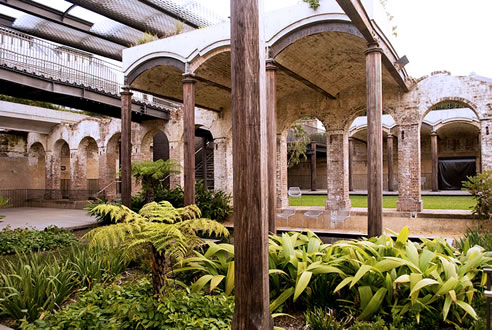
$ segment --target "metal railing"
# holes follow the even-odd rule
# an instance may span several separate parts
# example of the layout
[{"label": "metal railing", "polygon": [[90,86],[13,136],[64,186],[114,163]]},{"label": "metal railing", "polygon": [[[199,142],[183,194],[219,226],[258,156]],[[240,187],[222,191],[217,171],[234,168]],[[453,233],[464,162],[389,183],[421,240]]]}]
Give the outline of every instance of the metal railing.
[{"label": "metal railing", "polygon": [[[79,85],[103,93],[118,96],[122,88],[124,76],[120,65],[112,63],[92,54],[38,38],[11,29],[0,25],[0,66],[43,78],[75,85]],[[132,99],[159,108],[163,108],[171,103],[166,100],[159,99],[152,96],[138,92],[133,92]]]}]

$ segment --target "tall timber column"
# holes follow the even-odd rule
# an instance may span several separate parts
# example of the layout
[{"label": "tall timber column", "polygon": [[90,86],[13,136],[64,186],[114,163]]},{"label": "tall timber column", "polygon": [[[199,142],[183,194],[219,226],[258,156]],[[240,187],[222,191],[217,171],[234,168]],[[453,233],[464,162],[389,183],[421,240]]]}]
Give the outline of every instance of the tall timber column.
[{"label": "tall timber column", "polygon": [[266,60],[266,100],[267,120],[268,160],[268,189],[269,193],[268,208],[268,227],[270,233],[276,233],[277,196],[276,191],[276,186],[277,150],[276,152],[277,144],[277,111],[276,106],[277,102],[276,91],[276,75],[277,67],[274,65],[273,60]]},{"label": "tall timber column", "polygon": [[268,207],[269,203],[268,168],[268,147],[266,95],[265,74],[265,49],[261,16],[263,4],[261,0],[231,0],[231,58],[232,104],[233,172],[234,227],[235,237],[234,245],[235,253],[235,309],[231,329],[273,329],[273,323],[269,309],[268,244]]},{"label": "tall timber column", "polygon": [[393,180],[394,182],[394,175],[393,168],[394,164],[393,159],[393,135],[390,133],[388,133],[387,138],[387,154],[388,160],[387,164],[388,168],[388,191],[394,191]]},{"label": "tall timber column", "polygon": [[437,132],[433,131],[432,130],[431,137],[431,143],[432,165],[432,176],[431,180],[432,184],[432,191],[438,191],[438,141],[437,136],[438,138]]},{"label": "tall timber column", "polygon": [[184,151],[184,206],[196,203],[195,202],[195,146],[194,142],[195,136],[195,84],[196,80],[192,78],[193,76],[185,73],[183,81],[183,109]]},{"label": "tall timber column", "polygon": [[130,208],[131,198],[131,103],[131,94],[129,86],[123,86],[120,94],[122,103],[121,110],[121,192],[122,204]]},{"label": "tall timber column", "polygon": [[368,151],[368,237],[378,236],[382,234],[382,146],[382,70],[381,55],[382,51],[377,44],[369,44],[369,48],[365,51],[366,59],[366,82],[367,104],[367,114],[368,130],[367,135]]},{"label": "tall timber column", "polygon": [[352,166],[354,149],[353,138],[351,137],[348,138],[349,146],[349,152],[348,156],[349,162],[348,166],[349,184],[349,191],[353,191],[353,170]]}]

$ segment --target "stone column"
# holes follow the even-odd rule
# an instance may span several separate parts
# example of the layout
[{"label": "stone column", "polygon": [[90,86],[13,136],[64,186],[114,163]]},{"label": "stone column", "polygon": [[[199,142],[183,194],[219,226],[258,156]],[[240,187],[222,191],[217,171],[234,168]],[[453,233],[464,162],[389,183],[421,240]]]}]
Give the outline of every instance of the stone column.
[{"label": "stone column", "polygon": [[61,192],[60,188],[61,176],[60,166],[61,166],[60,152],[50,151],[46,151],[45,174],[46,175],[45,182],[45,189],[46,189],[44,198],[48,200],[52,200],[61,199]]},{"label": "stone column", "polygon": [[400,124],[400,135],[398,139],[398,164],[399,198],[397,202],[397,211],[420,212],[423,207],[423,203],[421,199],[421,165],[420,142],[420,123]]},{"label": "stone column", "polygon": [[208,166],[207,161],[207,139],[204,137],[202,137],[202,162],[204,183],[205,189],[208,189],[208,178],[207,180],[208,175],[208,171],[207,166]]},{"label": "stone column", "polygon": [[287,152],[287,138],[288,130],[281,134],[277,134],[277,183],[277,208],[286,208],[289,206],[288,193],[288,175]]},{"label": "stone column", "polygon": [[230,153],[227,152],[227,139],[224,137],[218,137],[214,139],[214,177],[215,189],[221,190],[223,191],[232,192],[228,187],[229,175],[230,171],[227,162],[227,158],[230,157]]},{"label": "stone column", "polygon": [[195,81],[190,74],[185,74],[183,81],[183,97],[184,145],[184,206],[196,203],[195,202],[195,147],[194,143],[195,133]]},{"label": "stone column", "polygon": [[277,67],[274,65],[273,60],[266,60],[266,99],[267,121],[267,129],[268,151],[267,168],[268,176],[267,174],[269,195],[268,206],[268,211],[269,233],[276,233],[277,196],[276,191],[276,168],[277,158],[276,154],[277,126],[277,115],[276,76]]},{"label": "stone column", "polygon": [[269,199],[268,172],[268,150],[270,150],[267,129],[268,121],[266,104],[265,67],[265,46],[263,35],[261,0],[231,0],[231,60],[232,104],[232,121],[234,188],[234,218],[235,280],[235,306],[231,329],[274,329],[269,307],[268,242],[268,203]]},{"label": "stone column", "polygon": [[431,137],[431,143],[432,165],[432,176],[431,180],[432,184],[432,191],[438,191],[438,137],[437,132],[433,131],[432,130]]},{"label": "stone column", "polygon": [[354,150],[353,138],[351,137],[348,138],[349,146],[349,151],[348,155],[349,161],[348,167],[349,183],[349,191],[353,191],[353,171],[352,166]]},{"label": "stone column", "polygon": [[[176,160],[183,167],[183,153],[184,155],[183,146],[183,140],[173,140],[169,139],[169,158]],[[181,168],[179,172],[170,175],[170,190],[184,185],[183,168]]]},{"label": "stone column", "polygon": [[316,143],[315,141],[311,141],[311,153],[310,157],[311,165],[311,189],[312,191],[316,191],[316,148]]},{"label": "stone column", "polygon": [[351,203],[349,195],[348,174],[348,139],[342,129],[333,129],[325,131],[327,140],[326,144],[327,152],[327,192],[326,209],[336,211],[351,208]]},{"label": "stone column", "polygon": [[492,119],[488,118],[490,119],[485,119],[481,121],[481,131],[480,135],[481,141],[481,171],[492,170]]},{"label": "stone column", "polygon": [[83,200],[88,198],[87,193],[88,189],[87,176],[86,155],[87,157],[86,150],[72,149],[70,152],[70,164],[71,176],[70,199],[75,200]]},{"label": "stone column", "polygon": [[382,171],[383,166],[382,157],[382,66],[381,59],[382,49],[378,48],[378,44],[370,44],[368,49],[365,51],[366,59],[366,83],[367,105],[367,113],[368,171],[368,237],[378,236],[382,234]]},{"label": "stone column", "polygon": [[393,135],[390,133],[388,133],[387,138],[387,155],[388,159],[387,163],[388,169],[388,191],[394,191],[393,183],[394,177],[393,169],[394,165],[393,160]]},{"label": "stone column", "polygon": [[121,182],[121,194],[122,204],[129,207],[131,203],[132,180],[131,171],[131,152],[132,154],[131,146],[131,108],[132,104],[131,99],[132,94],[130,90],[129,86],[124,86],[120,92],[122,105],[121,110]]}]

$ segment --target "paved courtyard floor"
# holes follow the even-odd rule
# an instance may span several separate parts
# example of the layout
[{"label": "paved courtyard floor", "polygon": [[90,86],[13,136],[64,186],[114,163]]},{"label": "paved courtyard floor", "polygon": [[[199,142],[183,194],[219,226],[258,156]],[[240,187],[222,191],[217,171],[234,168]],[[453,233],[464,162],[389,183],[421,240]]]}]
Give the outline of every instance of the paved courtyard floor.
[{"label": "paved courtyard floor", "polygon": [[25,227],[35,228],[41,230],[51,225],[56,225],[57,227],[74,229],[88,227],[96,224],[96,219],[87,215],[87,210],[69,209],[41,208],[25,208],[14,208],[0,209],[0,215],[5,216],[6,217],[0,220],[0,230],[8,226],[12,228],[27,228]]}]

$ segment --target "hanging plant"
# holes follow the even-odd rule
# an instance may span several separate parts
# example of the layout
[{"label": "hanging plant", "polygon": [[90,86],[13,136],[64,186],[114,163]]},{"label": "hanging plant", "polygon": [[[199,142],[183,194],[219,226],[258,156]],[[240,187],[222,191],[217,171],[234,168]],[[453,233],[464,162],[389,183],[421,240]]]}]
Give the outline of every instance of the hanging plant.
[{"label": "hanging plant", "polygon": [[320,5],[319,0],[302,0],[310,5],[308,6],[314,10],[316,10]]}]

